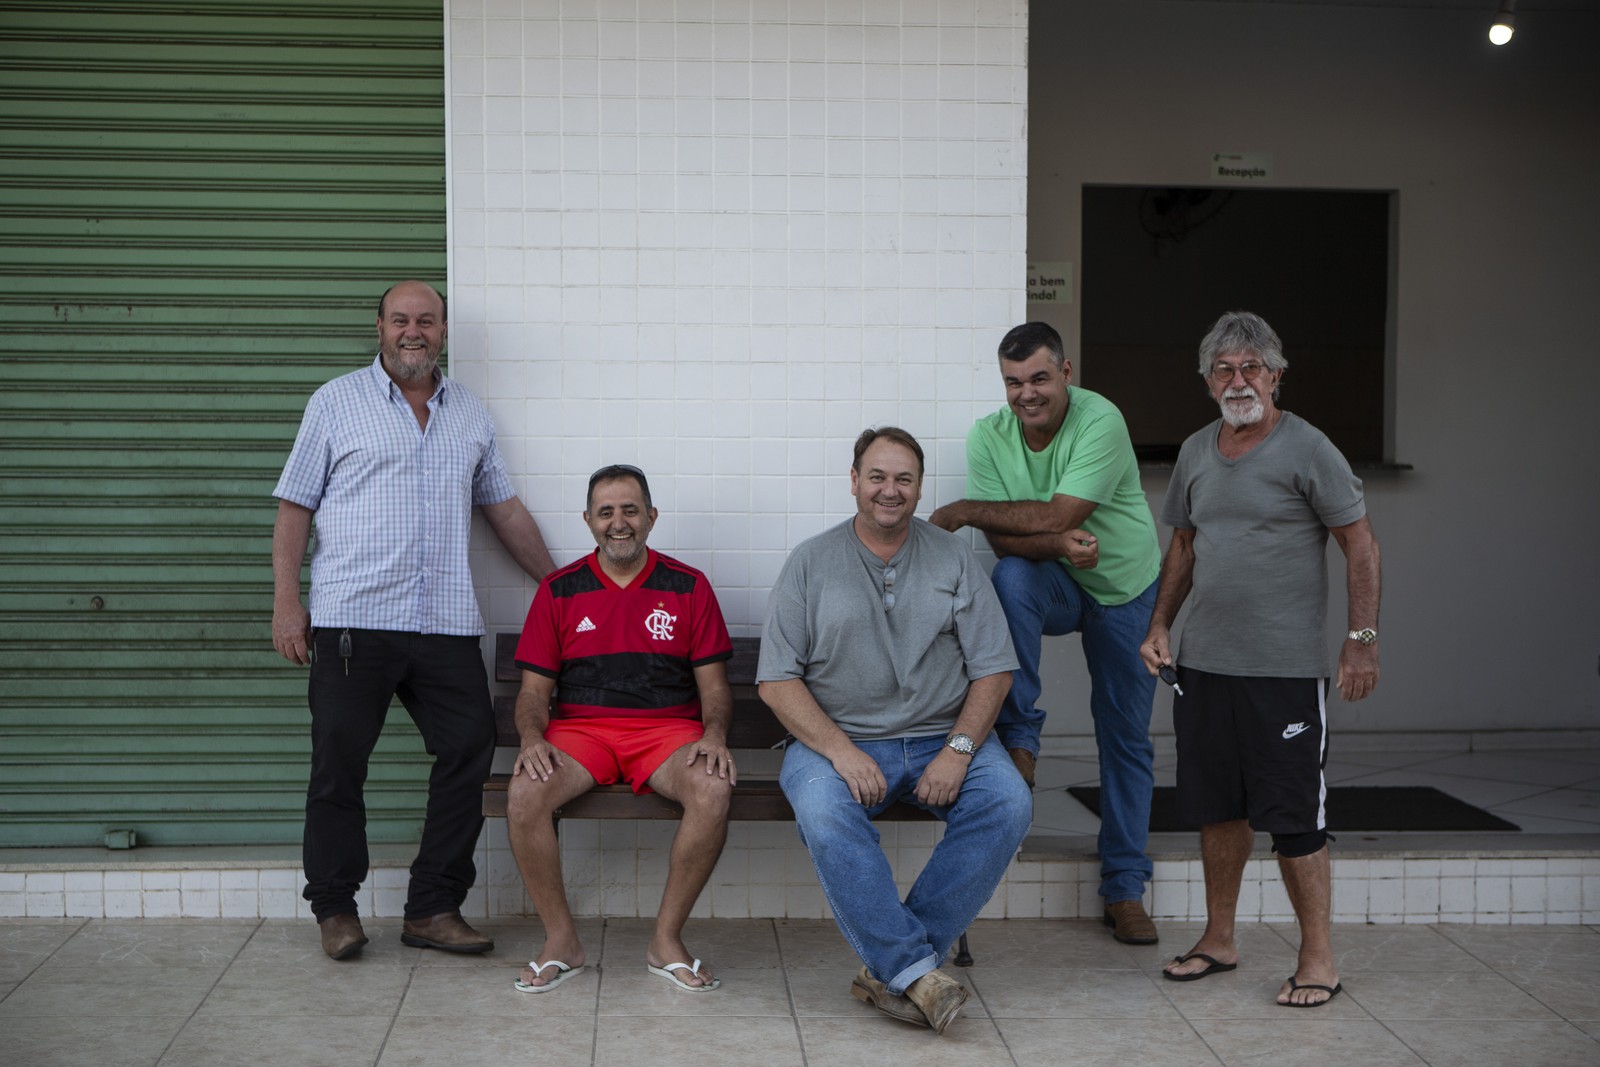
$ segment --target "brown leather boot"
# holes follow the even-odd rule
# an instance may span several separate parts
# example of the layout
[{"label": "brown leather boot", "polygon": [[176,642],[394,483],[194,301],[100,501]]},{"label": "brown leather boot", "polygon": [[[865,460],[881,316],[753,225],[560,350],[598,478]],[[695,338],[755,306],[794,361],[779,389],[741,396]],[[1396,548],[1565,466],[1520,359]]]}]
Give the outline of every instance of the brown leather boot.
[{"label": "brown leather boot", "polygon": [[333,960],[343,960],[357,953],[368,941],[357,915],[345,913],[331,916],[319,922],[321,945],[324,952]]},{"label": "brown leather boot", "polygon": [[1030,789],[1035,788],[1035,776],[1036,758],[1034,754],[1023,748],[1015,748],[1007,750],[1019,773]]},{"label": "brown leather boot", "polygon": [[919,1009],[935,1032],[941,1034],[957,1017],[970,993],[966,988],[942,971],[934,970],[920,977],[907,988],[906,997]]},{"label": "brown leather boot", "polygon": [[464,921],[457,910],[421,919],[404,921],[401,942],[409,946],[433,948],[456,953],[483,953],[494,949],[494,941],[480,934]]},{"label": "brown leather boot", "polygon": [[906,996],[899,996],[889,993],[885,985],[873,978],[867,968],[863,967],[852,983],[851,995],[891,1017],[918,1026],[928,1027],[930,1023],[919,1007]]},{"label": "brown leather boot", "polygon": [[1159,940],[1155,925],[1146,912],[1140,900],[1135,899],[1106,904],[1102,921],[1113,929],[1113,935],[1116,940],[1130,944],[1154,944]]}]

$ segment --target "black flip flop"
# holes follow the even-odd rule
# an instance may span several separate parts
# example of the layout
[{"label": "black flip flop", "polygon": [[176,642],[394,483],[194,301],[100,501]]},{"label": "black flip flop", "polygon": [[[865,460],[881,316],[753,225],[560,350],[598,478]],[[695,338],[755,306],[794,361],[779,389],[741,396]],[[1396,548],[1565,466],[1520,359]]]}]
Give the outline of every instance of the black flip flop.
[{"label": "black flip flop", "polygon": [[1201,971],[1185,974],[1175,974],[1163,969],[1162,974],[1167,979],[1180,982],[1195,981],[1215,973],[1234,971],[1237,967],[1237,963],[1222,963],[1207,954],[1195,951],[1181,957],[1174,957],[1173,963],[1181,964],[1197,958],[1206,962],[1208,966]]},{"label": "black flip flop", "polygon": [[1342,991],[1342,982],[1331,987],[1326,985],[1310,983],[1300,984],[1292,974],[1288,979],[1292,992],[1299,989],[1321,990],[1329,993],[1328,997],[1321,1001],[1310,1003],[1298,1003],[1291,1001],[1279,1004],[1285,1006],[1297,1008],[1316,1008],[1327,1004]]}]

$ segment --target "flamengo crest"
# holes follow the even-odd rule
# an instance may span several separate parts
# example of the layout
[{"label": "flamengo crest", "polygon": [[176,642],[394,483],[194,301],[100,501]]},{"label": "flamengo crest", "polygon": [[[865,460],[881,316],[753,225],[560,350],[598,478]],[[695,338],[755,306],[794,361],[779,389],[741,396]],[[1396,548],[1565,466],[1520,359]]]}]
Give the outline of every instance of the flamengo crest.
[{"label": "flamengo crest", "polygon": [[671,640],[673,636],[673,626],[676,621],[676,616],[667,613],[664,609],[664,605],[658,604],[658,608],[645,618],[645,627],[655,640]]}]

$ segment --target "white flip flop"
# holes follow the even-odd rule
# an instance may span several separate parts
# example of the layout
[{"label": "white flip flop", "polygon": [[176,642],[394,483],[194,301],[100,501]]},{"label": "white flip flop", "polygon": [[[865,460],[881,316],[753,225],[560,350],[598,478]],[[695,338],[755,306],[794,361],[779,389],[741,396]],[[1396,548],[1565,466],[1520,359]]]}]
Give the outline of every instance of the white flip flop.
[{"label": "white flip flop", "polygon": [[673,972],[681,970],[700,978],[700,965],[702,961],[698,958],[691,964],[680,962],[669,963],[662,967],[646,964],[649,973],[665,978],[684,991],[698,993],[712,991],[720,986],[720,978],[712,978],[708,983],[701,985],[691,985],[678,978]]},{"label": "white flip flop", "polygon": [[544,984],[536,985],[526,983],[519,978],[514,982],[514,988],[521,992],[533,994],[544,993],[554,989],[567,980],[581,973],[586,969],[585,964],[572,967],[558,960],[550,960],[543,963],[532,961],[527,965],[534,971],[536,978],[543,970],[553,967],[557,968],[557,974]]}]

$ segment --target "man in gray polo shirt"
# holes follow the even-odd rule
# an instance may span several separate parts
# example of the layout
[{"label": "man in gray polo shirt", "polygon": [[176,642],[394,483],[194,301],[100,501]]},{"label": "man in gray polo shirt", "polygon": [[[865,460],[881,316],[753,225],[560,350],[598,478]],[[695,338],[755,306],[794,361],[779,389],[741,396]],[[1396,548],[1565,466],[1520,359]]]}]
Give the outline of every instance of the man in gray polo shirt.
[{"label": "man in gray polo shirt", "polygon": [[1280,1005],[1310,1009],[1326,1003],[1341,991],[1330,943],[1330,867],[1324,809],[1328,657],[1326,543],[1330,533],[1346,556],[1349,635],[1341,646],[1335,684],[1347,702],[1370,695],[1378,680],[1379,549],[1366,514],[1362,485],[1338,450],[1320,431],[1275,404],[1286,363],[1278,337],[1263,319],[1247,312],[1233,312],[1221,317],[1200,345],[1200,370],[1222,417],[1185,441],[1159,518],[1174,531],[1163,562],[1152,622],[1139,652],[1152,675],[1173,664],[1168,628],[1192,590],[1193,596],[1177,658],[1174,715],[1179,810],[1200,828],[1207,901],[1207,927],[1191,951],[1165,965],[1167,979],[1189,982],[1238,967],[1234,920],[1241,879],[1257,831],[1271,833],[1284,884],[1302,932],[1297,967],[1276,996]]},{"label": "man in gray polo shirt", "polygon": [[[864,432],[856,442],[851,480],[857,515],[800,545],[789,558],[771,594],[758,671],[761,696],[797,740],[786,750],[780,781],[840,929],[864,962],[851,994],[898,1019],[944,1031],[969,995],[964,987],[938,969],[951,946],[989,899],[1032,821],[1031,793],[991,730],[1016,664],[999,601],[966,541],[914,518],[923,476],[923,451],[910,433],[889,427]],[[946,832],[903,902],[871,818],[900,800],[916,804],[947,823]]]}]

